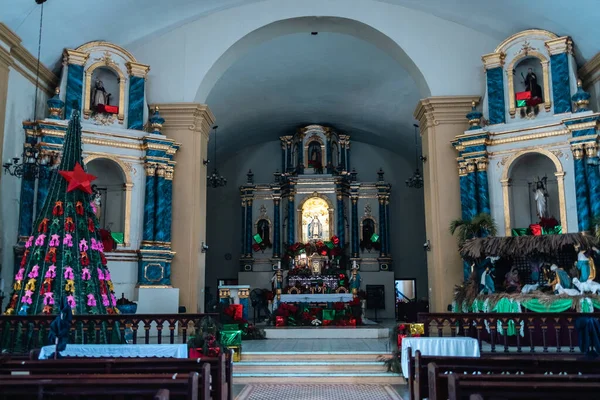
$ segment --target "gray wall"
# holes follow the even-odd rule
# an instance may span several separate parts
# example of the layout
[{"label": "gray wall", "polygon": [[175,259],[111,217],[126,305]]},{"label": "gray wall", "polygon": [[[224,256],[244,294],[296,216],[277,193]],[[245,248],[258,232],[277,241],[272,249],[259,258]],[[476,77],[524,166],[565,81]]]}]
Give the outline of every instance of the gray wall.
[{"label": "gray wall", "polygon": [[[246,173],[252,169],[256,183],[267,183],[273,181],[273,172],[281,166],[279,140],[252,146],[230,157],[226,160],[220,159],[218,165],[219,172],[229,180],[225,188],[208,189],[207,242],[209,248],[207,256],[206,283],[212,294],[216,293],[217,279],[238,279],[241,233],[241,226],[239,186],[246,182]],[[417,297],[427,296],[427,278],[426,259],[422,244],[426,240],[424,218],[423,189],[407,189],[404,182],[413,172],[415,163],[401,158],[389,150],[357,142],[351,142],[351,163],[358,173],[358,181],[374,181],[378,178],[376,172],[381,166],[385,172],[385,179],[392,184],[392,192],[390,208],[391,234],[391,248],[394,261],[394,275],[396,279],[416,278]],[[386,287],[386,292],[393,293],[393,282],[390,282],[390,288]],[[267,278],[261,287],[267,288],[271,285]],[[226,260],[226,254],[231,254],[231,260]]]}]

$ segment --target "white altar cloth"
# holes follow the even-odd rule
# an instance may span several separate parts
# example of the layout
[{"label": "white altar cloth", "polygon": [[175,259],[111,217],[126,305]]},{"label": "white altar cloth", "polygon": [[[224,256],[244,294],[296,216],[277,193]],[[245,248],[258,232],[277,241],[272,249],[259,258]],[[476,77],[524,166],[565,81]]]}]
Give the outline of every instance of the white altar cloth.
[{"label": "white altar cloth", "polygon": [[405,378],[408,378],[408,357],[407,350],[410,346],[413,357],[416,351],[420,350],[422,356],[442,356],[465,357],[480,357],[480,352],[477,340],[473,338],[461,337],[437,337],[433,338],[425,337],[407,337],[402,340],[401,357],[401,362],[402,372]]},{"label": "white altar cloth", "polygon": [[[141,344],[129,345],[125,344],[105,345],[90,345],[68,344],[65,350],[59,353],[64,357],[80,357],[113,358],[120,358],[124,357],[128,358],[135,357],[146,358],[150,357],[173,358],[188,358],[187,344]],[[41,348],[39,359],[47,359],[55,350],[55,345],[49,345]]]},{"label": "white altar cloth", "polygon": [[282,294],[280,302],[285,303],[304,302],[309,303],[342,302],[351,302],[353,299],[353,295],[350,293],[332,293],[330,294]]}]

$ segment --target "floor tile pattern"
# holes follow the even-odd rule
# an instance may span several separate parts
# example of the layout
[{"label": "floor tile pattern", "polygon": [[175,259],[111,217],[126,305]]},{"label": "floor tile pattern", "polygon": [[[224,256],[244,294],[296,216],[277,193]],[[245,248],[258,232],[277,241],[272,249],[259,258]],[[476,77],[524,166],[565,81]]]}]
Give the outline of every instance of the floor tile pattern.
[{"label": "floor tile pattern", "polygon": [[245,387],[236,399],[237,400],[337,400],[341,399],[348,400],[403,400],[391,386],[369,385],[317,384],[313,385],[297,384],[290,385],[282,384],[252,384]]}]

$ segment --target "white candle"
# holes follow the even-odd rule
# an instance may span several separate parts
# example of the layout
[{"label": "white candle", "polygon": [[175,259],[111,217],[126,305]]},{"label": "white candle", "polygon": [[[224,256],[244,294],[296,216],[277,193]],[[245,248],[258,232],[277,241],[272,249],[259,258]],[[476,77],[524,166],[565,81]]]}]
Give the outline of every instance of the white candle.
[{"label": "white candle", "polygon": [[281,262],[279,259],[278,264],[278,269],[281,269]]},{"label": "white candle", "polygon": [[357,268],[357,264],[356,260],[353,260],[353,267],[354,269]]}]

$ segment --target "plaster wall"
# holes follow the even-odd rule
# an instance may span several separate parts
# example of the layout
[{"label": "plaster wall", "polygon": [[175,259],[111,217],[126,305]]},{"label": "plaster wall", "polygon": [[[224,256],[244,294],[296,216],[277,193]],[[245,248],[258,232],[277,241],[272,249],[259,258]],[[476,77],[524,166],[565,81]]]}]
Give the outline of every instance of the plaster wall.
[{"label": "plaster wall", "polygon": [[[404,182],[412,173],[415,166],[390,151],[377,147],[353,141],[351,148],[352,154],[352,167],[356,168],[359,181],[376,181],[377,177],[376,171],[381,166],[385,172],[385,179],[392,184],[390,211],[391,250],[394,260],[394,271],[392,276],[398,279],[416,279],[417,297],[427,297],[427,277],[425,255],[422,244],[425,240],[423,194],[422,190],[406,188]],[[273,181],[273,172],[280,167],[280,143],[274,141],[250,147],[218,165],[220,173],[228,179],[228,186],[216,189],[208,188],[207,241],[209,248],[207,255],[206,283],[212,293],[216,293],[217,279],[237,279],[241,246],[241,202],[239,194],[239,186],[245,182],[247,170],[252,169],[255,183],[267,183]],[[240,277],[250,274],[266,274],[260,279],[249,278],[240,283],[255,285],[262,288],[270,287],[271,272],[257,273],[243,273]],[[363,284],[379,284],[378,272],[373,272],[363,277]],[[393,297],[393,279],[390,278],[390,288],[385,290]],[[392,305],[385,308],[394,309]]]},{"label": "plaster wall", "polygon": [[[6,113],[4,129],[3,157],[2,164],[13,157],[21,157],[25,138],[25,133],[22,127],[22,121],[33,118],[34,107],[35,85],[12,67],[9,73]],[[1,277],[5,281],[3,290],[7,291],[13,280],[13,254],[12,247],[17,243],[17,230],[21,180],[5,174],[0,181],[0,214],[2,230],[0,234],[2,257],[0,261],[2,266]],[[38,90],[37,118],[42,117],[45,113],[47,96],[43,90]]]},{"label": "plaster wall", "polygon": [[[455,23],[422,12],[384,3],[365,0],[308,0],[300,2],[289,0],[268,0],[221,11],[180,26],[152,39],[132,44],[129,48],[136,56],[153,66],[149,76],[148,92],[150,101],[160,100],[172,102],[193,101],[204,102],[216,82],[227,68],[254,46],[269,39],[289,33],[316,30],[347,33],[373,43],[399,61],[416,81],[423,97],[430,95],[452,95],[484,92],[483,70],[479,58],[498,45],[498,40]],[[218,40],[198,40],[198,38],[218,38]],[[308,16],[320,16],[305,19],[293,20]],[[270,29],[259,29],[271,24]],[[272,24],[283,20],[288,20],[284,23]]]}]

